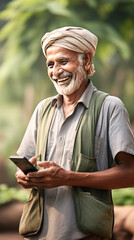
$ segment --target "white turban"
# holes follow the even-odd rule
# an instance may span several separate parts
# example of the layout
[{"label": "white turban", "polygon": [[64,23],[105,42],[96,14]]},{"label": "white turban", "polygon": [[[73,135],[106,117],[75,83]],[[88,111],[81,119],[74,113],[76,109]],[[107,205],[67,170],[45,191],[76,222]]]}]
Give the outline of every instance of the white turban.
[{"label": "white turban", "polygon": [[[84,53],[88,51],[93,55],[95,54],[98,40],[96,36],[94,34],[87,30],[83,28],[79,27],[63,27],[58,29],[57,29],[47,33],[42,37],[41,44],[44,55],[46,56],[46,52],[49,47],[52,46],[62,47],[73,51],[79,53]],[[92,62],[91,65],[91,70],[89,75],[91,76],[94,72],[94,67]],[[92,70],[92,74],[91,72]]]}]

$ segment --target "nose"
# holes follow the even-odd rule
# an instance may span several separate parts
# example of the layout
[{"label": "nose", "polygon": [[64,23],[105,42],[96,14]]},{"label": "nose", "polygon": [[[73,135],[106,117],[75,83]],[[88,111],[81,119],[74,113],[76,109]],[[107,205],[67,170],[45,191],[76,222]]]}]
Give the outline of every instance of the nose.
[{"label": "nose", "polygon": [[63,71],[58,65],[54,65],[53,67],[52,74],[53,78],[57,78]]}]

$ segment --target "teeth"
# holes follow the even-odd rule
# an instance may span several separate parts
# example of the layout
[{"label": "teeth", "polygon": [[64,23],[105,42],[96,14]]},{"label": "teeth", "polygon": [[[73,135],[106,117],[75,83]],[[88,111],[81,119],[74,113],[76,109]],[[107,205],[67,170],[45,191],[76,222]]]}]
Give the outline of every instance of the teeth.
[{"label": "teeth", "polygon": [[57,81],[59,82],[63,82],[69,79],[69,77],[65,78],[63,78]]}]

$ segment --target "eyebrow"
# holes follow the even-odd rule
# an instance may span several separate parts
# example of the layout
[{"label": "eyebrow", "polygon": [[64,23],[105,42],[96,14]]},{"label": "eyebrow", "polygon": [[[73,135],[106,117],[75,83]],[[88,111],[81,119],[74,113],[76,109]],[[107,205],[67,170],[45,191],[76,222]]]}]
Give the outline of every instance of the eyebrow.
[{"label": "eyebrow", "polygon": [[62,57],[58,59],[61,60],[59,61],[64,60],[68,61],[69,59],[70,58]]},{"label": "eyebrow", "polygon": [[54,63],[52,61],[48,61],[48,63],[46,60],[46,65],[49,66],[47,65]]}]

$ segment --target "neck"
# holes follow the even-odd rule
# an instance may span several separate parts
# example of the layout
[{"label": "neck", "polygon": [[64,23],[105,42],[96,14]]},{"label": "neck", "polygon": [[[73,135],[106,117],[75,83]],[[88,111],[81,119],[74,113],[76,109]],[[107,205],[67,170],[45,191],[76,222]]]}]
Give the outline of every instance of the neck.
[{"label": "neck", "polygon": [[84,85],[86,86],[81,86],[78,90],[70,95],[63,95],[63,109],[65,117],[66,117],[72,112],[73,112],[74,109],[77,104],[78,101],[84,92],[88,84],[88,82]]}]

